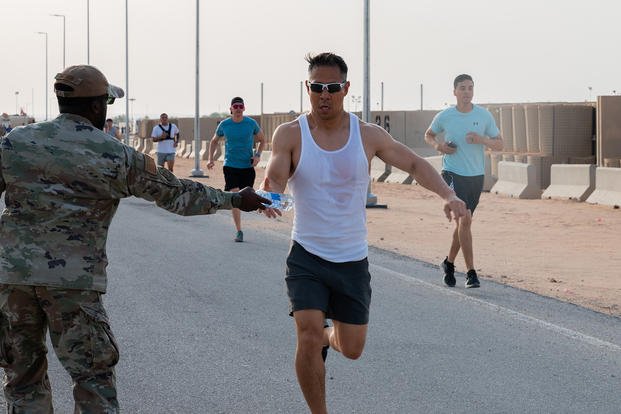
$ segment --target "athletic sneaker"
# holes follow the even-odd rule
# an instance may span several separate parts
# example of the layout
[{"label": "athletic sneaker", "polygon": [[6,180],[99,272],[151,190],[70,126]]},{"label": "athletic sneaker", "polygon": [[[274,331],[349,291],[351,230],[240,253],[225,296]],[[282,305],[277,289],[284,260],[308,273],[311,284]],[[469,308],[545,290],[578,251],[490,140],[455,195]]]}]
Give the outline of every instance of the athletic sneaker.
[{"label": "athletic sneaker", "polygon": [[442,268],[444,272],[444,276],[443,280],[446,285],[450,287],[454,287],[456,283],[456,280],[454,274],[455,269],[454,264],[455,263],[448,262],[448,256],[441,264],[441,268]]},{"label": "athletic sneaker", "polygon": [[[329,345],[322,347],[321,355],[324,362],[325,362],[327,358],[327,354],[329,347]],[[327,321],[328,320],[324,321],[324,329],[328,327],[330,326],[328,325]]]},{"label": "athletic sneaker", "polygon": [[476,288],[480,287],[480,283],[477,276],[476,272],[473,268],[467,272],[465,286],[467,288]]},{"label": "athletic sneaker", "polygon": [[327,354],[329,347],[329,345],[323,347],[321,353],[323,361],[325,362],[327,358]]},{"label": "athletic sneaker", "polygon": [[234,240],[236,242],[243,242],[243,233],[241,230],[236,233],[236,236]]}]

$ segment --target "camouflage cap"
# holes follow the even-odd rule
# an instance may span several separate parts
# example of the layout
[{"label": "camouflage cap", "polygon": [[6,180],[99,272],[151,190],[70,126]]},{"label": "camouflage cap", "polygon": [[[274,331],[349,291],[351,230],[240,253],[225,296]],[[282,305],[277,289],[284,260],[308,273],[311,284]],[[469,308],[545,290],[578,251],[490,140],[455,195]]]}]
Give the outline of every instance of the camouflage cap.
[{"label": "camouflage cap", "polygon": [[103,73],[93,66],[87,65],[75,65],[67,68],[62,72],[57,74],[55,77],[54,89],[57,96],[70,98],[79,97],[93,97],[106,95],[110,98],[122,98],[125,92],[119,87],[109,84]]}]

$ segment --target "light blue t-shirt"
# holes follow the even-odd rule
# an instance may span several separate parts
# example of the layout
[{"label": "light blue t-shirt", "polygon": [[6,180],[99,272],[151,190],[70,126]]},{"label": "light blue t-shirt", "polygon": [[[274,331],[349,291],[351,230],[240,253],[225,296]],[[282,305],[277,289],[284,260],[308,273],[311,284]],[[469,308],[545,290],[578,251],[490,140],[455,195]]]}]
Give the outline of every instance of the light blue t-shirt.
[{"label": "light blue t-shirt", "polygon": [[216,135],[225,138],[225,155],[224,166],[236,168],[252,168],[252,163],[251,159],[253,155],[254,140],[254,136],[259,133],[260,127],[254,119],[244,116],[240,122],[234,122],[232,118],[228,118],[222,121],[218,126],[216,131]]},{"label": "light blue t-shirt", "polygon": [[435,134],[445,133],[445,141],[453,141],[457,146],[456,153],[443,155],[443,169],[464,176],[471,176],[484,175],[484,145],[466,143],[466,135],[470,132],[474,132],[480,135],[495,138],[499,136],[500,132],[491,113],[487,109],[475,104],[470,112],[462,113],[453,106],[442,111],[435,116],[430,127]]}]

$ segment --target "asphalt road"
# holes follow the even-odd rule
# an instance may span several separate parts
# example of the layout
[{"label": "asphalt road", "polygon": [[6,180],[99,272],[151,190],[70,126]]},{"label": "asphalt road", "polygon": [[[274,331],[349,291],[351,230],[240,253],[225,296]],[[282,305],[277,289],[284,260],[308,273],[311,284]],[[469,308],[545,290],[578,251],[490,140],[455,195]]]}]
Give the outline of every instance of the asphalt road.
[{"label": "asphalt road", "polygon": [[[284,264],[289,242],[288,233],[245,229],[246,243],[233,243],[234,231],[229,211],[202,217],[177,217],[138,199],[123,200],[109,234],[109,288],[104,300],[121,350],[121,360],[117,368],[118,392],[124,413],[306,413],[293,368],[295,338],[284,287]],[[367,348],[361,360],[351,362],[330,350],[327,363],[328,404],[331,413],[621,413],[621,319],[609,316],[484,280],[481,289],[464,290],[462,278],[455,289],[442,286],[437,266],[371,248],[370,257],[374,291]],[[50,373],[57,413],[72,413],[71,382],[50,350]],[[242,217],[245,222],[268,219],[250,212]]]}]

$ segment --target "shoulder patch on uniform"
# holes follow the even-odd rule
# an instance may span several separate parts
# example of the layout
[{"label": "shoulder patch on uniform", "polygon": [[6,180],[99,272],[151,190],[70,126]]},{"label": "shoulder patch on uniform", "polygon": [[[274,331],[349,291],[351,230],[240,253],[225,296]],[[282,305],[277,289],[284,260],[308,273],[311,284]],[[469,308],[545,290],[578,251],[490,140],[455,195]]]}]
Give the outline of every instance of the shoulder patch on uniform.
[{"label": "shoulder patch on uniform", "polygon": [[157,167],[154,159],[150,156],[146,154],[144,155],[145,167],[145,171],[153,175],[157,175]]}]

